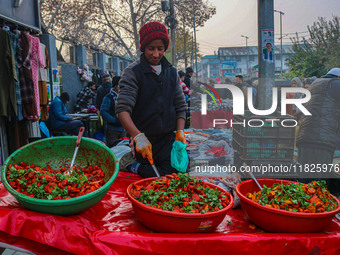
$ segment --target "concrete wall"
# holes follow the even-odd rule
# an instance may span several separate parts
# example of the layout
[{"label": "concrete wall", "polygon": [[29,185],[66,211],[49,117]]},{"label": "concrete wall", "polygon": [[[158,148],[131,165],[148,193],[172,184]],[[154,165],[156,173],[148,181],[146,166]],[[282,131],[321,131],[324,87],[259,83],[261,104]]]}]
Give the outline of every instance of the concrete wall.
[{"label": "concrete wall", "polygon": [[74,106],[76,102],[77,98],[77,95],[82,89],[86,84],[86,83],[80,80],[80,76],[77,72],[78,67],[77,65],[62,63],[58,63],[59,67],[60,65],[62,69],[62,78],[63,92],[68,92],[70,96],[70,101],[66,106],[68,113],[73,113],[74,111]]}]

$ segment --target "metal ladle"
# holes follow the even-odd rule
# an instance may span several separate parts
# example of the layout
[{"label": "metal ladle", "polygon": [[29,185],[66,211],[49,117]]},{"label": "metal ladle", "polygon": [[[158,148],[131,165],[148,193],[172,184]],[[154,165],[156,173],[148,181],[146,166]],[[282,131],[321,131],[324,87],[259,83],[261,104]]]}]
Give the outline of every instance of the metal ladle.
[{"label": "metal ladle", "polygon": [[79,148],[80,142],[81,139],[85,128],[83,127],[81,127],[79,131],[77,140],[76,141],[76,146],[73,156],[71,163],[71,164],[68,170],[64,172],[64,175],[69,176],[71,175],[73,171],[73,167],[77,153]]},{"label": "metal ladle", "polygon": [[260,189],[262,192],[262,187],[261,186],[258,182],[256,178],[250,170],[250,167],[248,166],[244,163],[243,166],[246,166],[244,167],[248,170],[247,171],[253,180]]}]

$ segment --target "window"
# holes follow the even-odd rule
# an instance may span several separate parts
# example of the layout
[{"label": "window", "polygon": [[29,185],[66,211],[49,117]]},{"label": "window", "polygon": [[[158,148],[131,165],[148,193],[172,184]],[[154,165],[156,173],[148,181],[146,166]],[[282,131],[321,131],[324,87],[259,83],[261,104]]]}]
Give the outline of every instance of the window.
[{"label": "window", "polygon": [[120,71],[123,72],[124,68],[124,61],[121,60],[119,61],[120,65]]},{"label": "window", "polygon": [[112,57],[110,57],[106,56],[106,69],[108,70],[112,70]]},{"label": "window", "polygon": [[97,54],[96,53],[92,53],[93,66],[97,66]]},{"label": "window", "polygon": [[71,46],[69,47],[70,55],[70,63],[76,64],[76,53],[75,46]]},{"label": "window", "polygon": [[235,56],[235,58],[237,62],[241,62],[241,56]]},{"label": "window", "polygon": [[275,57],[276,60],[281,60],[281,55],[280,54],[276,54]]},{"label": "window", "polygon": [[71,63],[75,64],[76,62],[76,55],[75,46],[69,43],[58,40],[56,40],[56,47],[60,54],[57,54],[57,61],[60,62]]},{"label": "window", "polygon": [[92,50],[86,49],[86,60],[88,65],[92,67],[95,66],[97,66],[97,54]]},{"label": "window", "polygon": [[249,61],[253,61],[251,62],[255,61],[255,58],[252,54],[251,56],[247,56],[249,57]]}]

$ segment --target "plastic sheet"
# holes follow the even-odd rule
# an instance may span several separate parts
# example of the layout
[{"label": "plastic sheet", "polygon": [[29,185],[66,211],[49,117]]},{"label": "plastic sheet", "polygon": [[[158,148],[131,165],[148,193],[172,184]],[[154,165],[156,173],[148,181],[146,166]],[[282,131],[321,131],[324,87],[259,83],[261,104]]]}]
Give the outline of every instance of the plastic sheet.
[{"label": "plastic sheet", "polygon": [[[302,234],[290,234],[266,233],[260,229],[250,230],[249,222],[241,209],[231,210],[214,233],[202,234],[177,234],[155,233],[142,225],[135,217],[130,203],[126,195],[126,188],[132,182],[140,178],[135,175],[121,172],[107,194],[100,203],[80,214],[66,217],[45,214],[31,211],[21,207],[11,195],[0,185],[0,239],[3,243],[11,237],[16,240],[19,247],[33,251],[38,254],[47,254],[44,252],[50,245],[51,253],[56,249],[75,254],[192,254],[272,254],[309,254],[313,249],[320,250],[320,254],[340,254],[340,222],[334,218],[326,233]],[[34,242],[40,243],[42,247],[34,249]],[[11,244],[16,245],[12,238]]]}]

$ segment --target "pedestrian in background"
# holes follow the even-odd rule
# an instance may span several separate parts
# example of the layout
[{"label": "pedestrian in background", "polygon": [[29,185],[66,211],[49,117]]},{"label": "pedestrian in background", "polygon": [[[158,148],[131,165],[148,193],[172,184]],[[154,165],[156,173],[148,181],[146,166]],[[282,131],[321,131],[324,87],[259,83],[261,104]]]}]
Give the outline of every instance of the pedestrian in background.
[{"label": "pedestrian in background", "polygon": [[242,75],[236,75],[235,78],[235,86],[236,86],[243,91],[244,91],[244,87],[248,87],[247,86],[244,82],[244,79]]},{"label": "pedestrian in background", "polygon": [[78,94],[77,96],[77,100],[74,109],[75,112],[79,112],[83,109],[87,109],[92,105],[94,105],[93,99],[95,98],[96,94],[95,89],[96,91],[96,85],[94,82],[90,81]]},{"label": "pedestrian in background", "polygon": [[188,67],[187,66],[186,71],[185,77],[183,82],[184,82],[189,89],[191,88],[191,84],[192,80],[191,79],[194,73],[193,69],[192,67]]},{"label": "pedestrian in background", "polygon": [[185,128],[189,128],[190,126],[190,108],[190,95],[192,94],[193,90],[188,88],[186,84],[184,82],[185,77],[185,73],[183,71],[179,71],[178,73],[180,78],[180,82],[183,92],[184,93],[186,102],[188,107],[186,113],[186,117]]},{"label": "pedestrian in background", "polygon": [[244,83],[244,80],[242,75],[236,75],[235,78],[235,86],[237,87],[243,92],[244,96],[244,106],[246,110],[248,108],[247,99],[247,86],[248,88],[247,84]]},{"label": "pedestrian in background", "polygon": [[304,88],[308,89],[310,87],[311,83],[312,83],[310,78],[306,78],[304,81]]},{"label": "pedestrian in background", "polygon": [[56,96],[49,106],[49,124],[51,131],[58,131],[65,132],[72,135],[77,135],[79,131],[80,128],[84,126],[83,122],[79,120],[72,120],[72,119],[68,114],[67,116],[67,111],[65,105],[70,101],[70,97],[68,93],[64,92],[65,93],[62,93],[60,97]]},{"label": "pedestrian in background", "polygon": [[[286,106],[286,113],[293,116],[296,114],[297,109],[296,105],[288,104]],[[302,82],[301,81],[298,77],[294,77],[291,82],[291,87],[297,88],[302,86]],[[297,93],[292,92],[288,93],[286,95],[287,100],[288,99],[297,99],[302,97],[301,93]]]},{"label": "pedestrian in background", "polygon": [[121,78],[117,76],[113,78],[112,87],[109,94],[104,97],[100,110],[101,115],[104,120],[106,143],[109,148],[113,147],[119,140],[119,139],[127,136],[125,130],[121,124],[115,113],[115,108],[117,97],[119,91],[119,87],[118,83]]},{"label": "pedestrian in background", "polygon": [[192,92],[192,90],[188,88],[186,84],[184,82],[185,77],[185,73],[182,71],[180,71],[178,72],[180,79],[181,82],[180,83],[184,94],[188,96],[190,96]]},{"label": "pedestrian in background", "polygon": [[[311,93],[311,99],[306,103],[304,105],[311,115],[304,115],[300,112],[297,116],[299,120],[300,127],[298,133],[297,139],[298,155],[298,162],[303,165],[319,164],[328,166],[333,163],[333,157],[335,149],[338,145],[336,140],[339,136],[340,116],[340,68],[333,68],[325,75],[313,82],[309,89]],[[327,180],[331,193],[339,195],[340,193],[340,186],[339,177],[335,178],[331,174],[323,173],[317,177],[332,178]],[[314,179],[317,175],[309,176],[309,177]]]},{"label": "pedestrian in background", "polygon": [[[254,108],[256,109],[257,107],[257,91],[256,87],[255,87],[253,82],[250,80],[249,80],[245,82],[246,87],[248,87],[245,89],[251,88],[252,90],[252,103]],[[247,99],[248,97],[248,90],[246,93],[246,100],[249,100]],[[247,107],[248,109],[248,104]]]},{"label": "pedestrian in background", "polygon": [[112,87],[111,77],[110,74],[105,74],[103,77],[103,83],[97,90],[96,104],[97,108],[100,108],[104,97],[109,93]]}]

